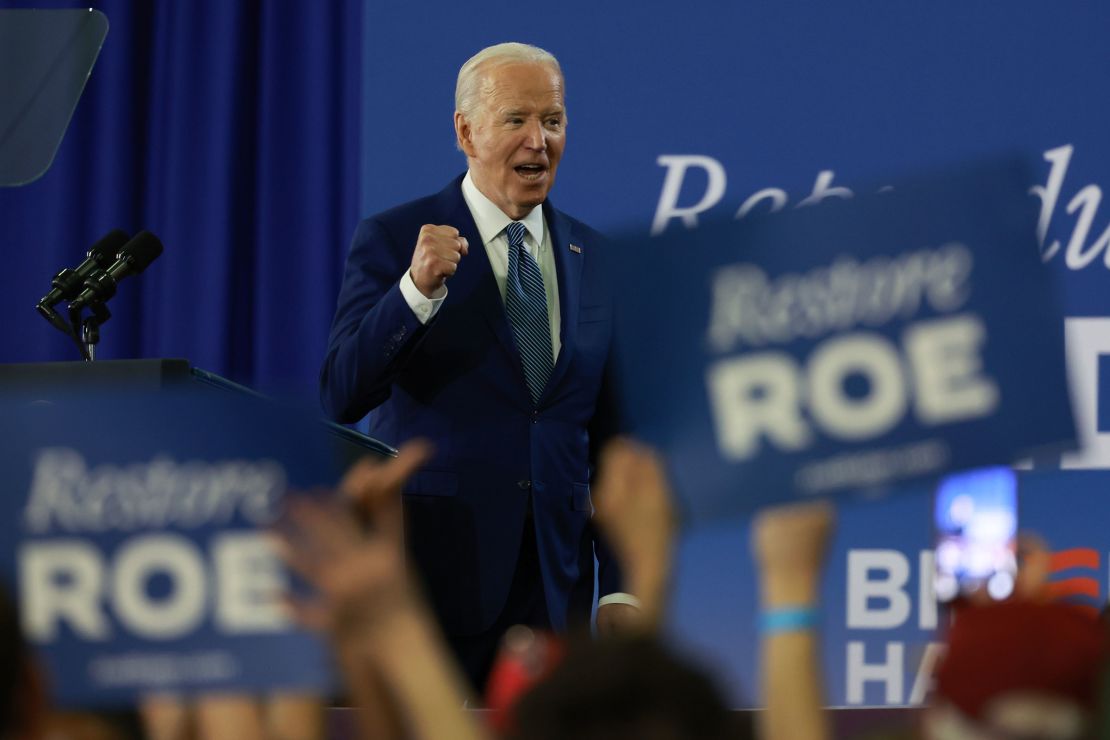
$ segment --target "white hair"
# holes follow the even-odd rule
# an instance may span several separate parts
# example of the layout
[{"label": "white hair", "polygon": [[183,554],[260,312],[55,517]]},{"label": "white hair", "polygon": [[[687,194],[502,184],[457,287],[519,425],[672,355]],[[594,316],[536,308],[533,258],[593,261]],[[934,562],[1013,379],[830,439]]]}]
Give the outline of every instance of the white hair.
[{"label": "white hair", "polygon": [[515,42],[507,42],[487,47],[478,52],[463,64],[458,74],[455,97],[456,110],[470,120],[480,104],[483,80],[490,70],[510,63],[542,63],[550,65],[562,78],[561,68],[556,58],[550,53],[536,46]]}]

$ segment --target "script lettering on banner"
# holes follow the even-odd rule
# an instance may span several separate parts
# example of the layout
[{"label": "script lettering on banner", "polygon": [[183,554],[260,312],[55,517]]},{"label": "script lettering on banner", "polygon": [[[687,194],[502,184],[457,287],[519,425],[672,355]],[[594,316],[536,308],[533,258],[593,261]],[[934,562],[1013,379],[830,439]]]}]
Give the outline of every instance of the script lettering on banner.
[{"label": "script lettering on banner", "polygon": [[[891,258],[879,257],[860,263],[846,257],[803,274],[787,273],[772,281],[755,265],[726,266],[713,276],[708,343],[721,355],[745,349],[752,350],[711,364],[706,374],[719,450],[726,461],[746,461],[757,455],[763,443],[794,452],[807,449],[818,434],[847,441],[871,441],[894,429],[908,413],[924,428],[985,416],[994,411],[1000,399],[996,383],[984,371],[979,351],[987,335],[982,318],[973,313],[959,313],[969,298],[973,258],[967,246],[954,242],[935,249],[921,249]],[[883,456],[872,453],[856,463],[841,458],[797,471],[798,485],[806,491],[818,492],[855,484],[863,485],[939,468],[947,462],[948,452],[940,442],[928,440]],[[896,341],[867,328],[918,315],[924,304],[941,317],[908,324]],[[822,340],[802,361],[774,348],[801,338]],[[867,390],[854,396],[847,390],[853,378],[862,381]]]},{"label": "script lettering on banner", "polygon": [[298,421],[250,403],[168,394],[146,398],[86,397],[52,406],[5,402],[3,424],[23,429],[4,450],[0,463],[11,475],[12,488],[0,552],[20,610],[25,636],[44,660],[61,707],[102,707],[132,704],[138,696],[154,691],[189,693],[210,691],[325,690],[332,682],[323,645],[293,624],[282,604],[292,585],[269,534],[279,517],[289,486],[333,480],[336,475],[330,452]]},{"label": "script lettering on banner", "polygon": [[[264,531],[223,532],[210,538],[207,548],[169,528],[193,529],[229,525],[237,515],[262,528],[273,524],[285,486],[284,469],[274,461],[179,464],[166,457],[121,468],[110,465],[89,469],[80,453],[70,448],[47,448],[35,460],[32,487],[23,514],[24,531],[35,537],[19,546],[19,601],[29,639],[40,643],[54,640],[63,626],[86,640],[107,640],[116,628],[154,641],[185,637],[209,617],[227,634],[279,630],[291,626],[279,603],[288,583]],[[83,537],[110,532],[125,536],[109,559]],[[153,597],[148,586],[154,579],[162,579],[165,592]]]},{"label": "script lettering on banner", "polygon": [[[1041,266],[1024,166],[1001,161],[904,181],[865,195],[835,192],[829,176],[817,178],[814,207],[619,242],[613,262],[621,271],[613,282],[629,287],[618,296],[622,381],[635,430],[668,452],[673,473],[696,513],[709,515],[794,497],[873,489],[933,477],[953,469],[1012,462],[1023,455],[1063,449],[1075,440],[1063,361],[1063,324],[1050,272]],[[674,200],[686,167],[706,167],[714,198],[724,186],[724,173],[713,160],[669,163],[667,199]],[[696,224],[692,210],[677,217]]]}]

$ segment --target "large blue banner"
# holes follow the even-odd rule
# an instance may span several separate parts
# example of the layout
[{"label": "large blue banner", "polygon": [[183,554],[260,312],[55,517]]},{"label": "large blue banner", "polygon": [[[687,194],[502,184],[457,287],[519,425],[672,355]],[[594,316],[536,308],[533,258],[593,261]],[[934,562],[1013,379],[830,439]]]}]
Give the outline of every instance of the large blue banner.
[{"label": "large blue banner", "polygon": [[[1022,195],[1041,260],[1060,282],[1067,364],[1082,450],[1046,462],[1045,482],[1022,491],[1021,526],[1043,533],[1054,548],[1083,554],[1062,577],[1085,579],[1103,599],[1110,542],[1098,524],[1110,515],[1102,496],[1110,461],[1110,393],[1098,393],[1103,380],[1110,384],[1110,212],[1102,201],[1110,177],[1110,100],[1099,94],[1110,74],[1110,52],[1103,38],[1110,25],[1110,5],[1026,0],[1001,6],[956,2],[880,4],[858,0],[682,4],[665,0],[648,0],[633,7],[569,0],[536,20],[507,0],[436,8],[368,0],[366,4],[362,208],[365,215],[436,190],[466,167],[451,130],[454,78],[460,64],[481,47],[509,39],[535,43],[558,55],[567,79],[568,139],[552,200],[560,208],[615,236],[665,236],[727,220],[747,221],[812,203],[860,198],[906,174],[965,163],[1013,151],[1032,164]],[[920,573],[931,568],[931,493],[923,486],[877,502],[843,503],[825,591],[827,688],[833,705],[917,703],[926,685],[915,682],[937,624],[935,603]],[[743,519],[707,522],[685,533],[670,627],[678,640],[720,670],[738,707],[757,703],[754,576]],[[870,592],[859,573],[881,580],[889,568],[890,607],[882,598],[867,599],[880,616],[861,616],[858,602]],[[1057,405],[1064,389],[1056,385],[1025,389],[1027,404]],[[997,288],[1020,311],[1021,290],[1000,276]],[[414,29],[436,44],[411,44]],[[652,282],[667,286],[670,277],[661,270]],[[804,258],[792,245],[783,259]]]},{"label": "large blue banner", "polygon": [[[938,604],[933,589],[933,536],[929,526],[934,500],[932,486],[922,484],[876,501],[844,501],[838,508],[837,530],[827,565],[821,603],[821,637],[829,704],[848,707],[921,704],[932,686],[931,668],[942,653],[940,632],[947,614]],[[685,539],[679,558],[680,577],[673,597],[672,626],[685,648],[721,676],[738,706],[758,705],[760,698],[755,662],[757,654],[756,575],[748,544],[748,524],[724,520],[703,526]],[[1054,552],[1050,590],[1095,612],[1106,600],[1110,555],[1105,530],[1104,503],[1092,495],[1110,486],[1110,473],[1101,469],[1069,472],[1032,470],[1018,472],[1018,515],[1022,528],[1042,535]]]}]

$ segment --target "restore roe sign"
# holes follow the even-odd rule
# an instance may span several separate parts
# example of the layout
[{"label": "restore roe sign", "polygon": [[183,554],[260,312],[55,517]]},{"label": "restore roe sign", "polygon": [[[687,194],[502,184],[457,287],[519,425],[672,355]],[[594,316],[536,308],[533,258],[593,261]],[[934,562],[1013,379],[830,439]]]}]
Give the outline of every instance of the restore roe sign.
[{"label": "restore roe sign", "polygon": [[897,184],[892,190],[770,216],[619,242],[608,257],[617,294],[621,382],[633,432],[665,450],[677,483],[696,516],[712,516],[794,497],[870,489],[934,476],[953,469],[1011,462],[1044,448],[1058,449],[1075,438],[1064,373],[1063,326],[1048,273],[1038,258],[1033,206],[1023,167],[1007,161]]},{"label": "restore roe sign", "polygon": [[245,397],[169,392],[123,396],[100,391],[45,404],[24,397],[0,399],[6,443],[0,457],[9,491],[6,515],[0,518],[0,555],[21,614],[25,637],[46,663],[56,701],[65,707],[133,705],[136,697],[149,692],[262,691],[286,689],[326,692],[331,684],[327,654],[316,638],[292,625],[280,602],[291,584],[266,531],[278,520],[289,487],[333,486],[340,472],[321,426],[313,421]]}]

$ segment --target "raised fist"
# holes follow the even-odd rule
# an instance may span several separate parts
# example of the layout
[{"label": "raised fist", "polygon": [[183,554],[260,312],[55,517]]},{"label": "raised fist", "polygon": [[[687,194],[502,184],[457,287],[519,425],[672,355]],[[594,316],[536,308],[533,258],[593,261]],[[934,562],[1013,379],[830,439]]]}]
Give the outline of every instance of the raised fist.
[{"label": "raised fist", "polygon": [[446,225],[423,225],[415,247],[410,270],[410,274],[416,287],[425,297],[432,298],[442,289],[447,278],[454,275],[463,256],[468,253],[468,243],[466,238],[461,236],[456,228]]}]

